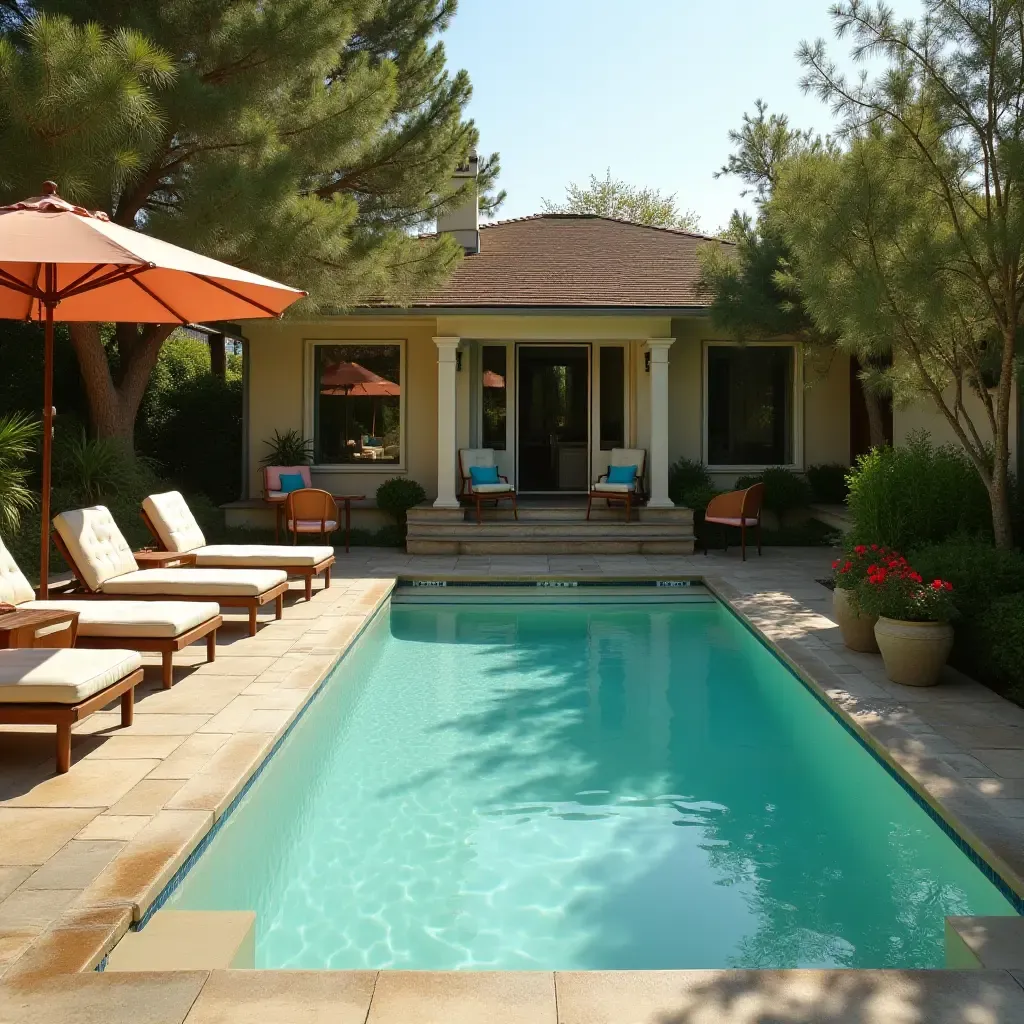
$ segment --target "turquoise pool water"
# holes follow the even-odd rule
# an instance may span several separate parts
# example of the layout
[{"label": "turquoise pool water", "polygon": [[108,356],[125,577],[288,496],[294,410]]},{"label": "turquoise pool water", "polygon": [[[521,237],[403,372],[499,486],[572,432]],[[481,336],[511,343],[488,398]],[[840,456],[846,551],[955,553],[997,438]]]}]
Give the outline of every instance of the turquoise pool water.
[{"label": "turquoise pool water", "polygon": [[1011,905],[902,788],[723,606],[710,602],[693,604],[394,606],[372,624],[176,891],[171,909],[251,909],[257,912],[257,966],[274,968],[619,969],[742,967],[942,967],[944,915],[1013,913]]}]

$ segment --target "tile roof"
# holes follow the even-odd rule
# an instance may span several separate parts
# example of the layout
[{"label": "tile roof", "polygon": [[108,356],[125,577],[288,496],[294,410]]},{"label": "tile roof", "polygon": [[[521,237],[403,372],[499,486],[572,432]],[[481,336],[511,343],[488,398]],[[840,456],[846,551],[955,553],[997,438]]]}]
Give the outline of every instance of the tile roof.
[{"label": "tile roof", "polygon": [[721,240],[668,228],[659,228],[592,215],[542,214],[481,225],[481,252],[466,256],[447,283],[435,292],[413,298],[408,307],[535,308],[670,308],[707,306],[709,300],[698,292],[700,269],[697,252],[703,244],[730,245]]}]

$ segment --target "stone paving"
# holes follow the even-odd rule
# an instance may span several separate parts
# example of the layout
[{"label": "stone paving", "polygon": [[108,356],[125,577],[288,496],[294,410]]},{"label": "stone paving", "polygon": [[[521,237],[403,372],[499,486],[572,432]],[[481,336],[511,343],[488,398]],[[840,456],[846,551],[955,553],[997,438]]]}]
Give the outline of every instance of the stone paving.
[{"label": "stone paving", "polygon": [[283,621],[266,623],[255,638],[246,637],[240,616],[229,615],[214,665],[204,665],[201,645],[178,655],[174,690],[160,690],[157,659],[147,658],[147,683],[139,692],[135,725],[122,731],[115,711],[104,711],[75,728],[71,773],[52,776],[52,731],[5,727],[0,738],[0,1023],[33,1019],[206,1024],[229,1021],[454,1024],[468,1023],[675,1024],[836,1021],[913,1023],[919,1021],[1024,1022],[1024,970],[952,972],[733,971],[453,974],[426,972],[187,972],[116,975],[91,970],[150,903],[235,796],[368,618],[386,600],[396,576],[625,578],[699,574],[762,634],[809,684],[819,689],[1023,893],[1024,884],[1024,711],[952,671],[935,689],[914,691],[887,682],[878,657],[845,651],[828,616],[832,597],[814,578],[826,575],[831,555],[823,549],[770,549],[742,564],[737,550],[705,556],[409,556],[397,551],[362,549],[340,555],[334,584],[308,604],[292,593]]}]

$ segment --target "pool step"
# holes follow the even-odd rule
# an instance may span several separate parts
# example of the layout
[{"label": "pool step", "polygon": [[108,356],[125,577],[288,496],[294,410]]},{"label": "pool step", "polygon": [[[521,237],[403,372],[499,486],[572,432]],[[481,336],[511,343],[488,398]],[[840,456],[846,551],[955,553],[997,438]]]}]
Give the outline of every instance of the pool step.
[{"label": "pool step", "polygon": [[474,509],[435,509],[431,506],[421,506],[411,510],[408,517],[407,550],[412,554],[692,554],[694,544],[692,511],[684,508],[662,509],[637,508],[627,523],[623,509],[595,509],[588,521],[585,507],[527,506],[520,508],[519,520],[515,520],[510,509],[484,509],[481,523],[477,524]]}]

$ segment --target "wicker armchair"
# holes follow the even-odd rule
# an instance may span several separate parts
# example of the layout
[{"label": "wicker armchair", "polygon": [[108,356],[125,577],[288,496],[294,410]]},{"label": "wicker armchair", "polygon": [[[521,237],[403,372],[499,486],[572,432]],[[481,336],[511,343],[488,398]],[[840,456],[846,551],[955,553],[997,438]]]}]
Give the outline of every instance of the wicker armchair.
[{"label": "wicker armchair", "polygon": [[[758,555],[762,554],[761,539],[761,514],[764,491],[764,483],[758,483],[745,490],[729,492],[715,497],[707,506],[704,519],[705,524],[711,523],[740,529],[742,558],[745,562],[746,531],[748,527],[756,528]],[[707,540],[705,536],[704,550],[706,556],[708,548]]]}]

